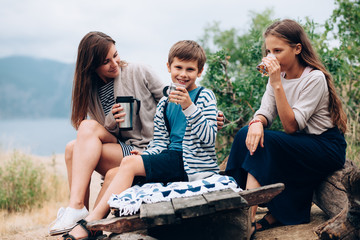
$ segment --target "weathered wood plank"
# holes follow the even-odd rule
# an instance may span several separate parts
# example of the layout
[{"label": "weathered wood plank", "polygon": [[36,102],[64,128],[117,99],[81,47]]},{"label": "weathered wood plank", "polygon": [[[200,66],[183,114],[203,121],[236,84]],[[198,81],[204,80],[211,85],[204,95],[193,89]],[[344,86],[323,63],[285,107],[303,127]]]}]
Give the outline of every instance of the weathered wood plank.
[{"label": "weathered wood plank", "polygon": [[249,206],[252,206],[266,203],[270,201],[276,196],[283,191],[285,187],[283,183],[278,183],[274,184],[268,185],[253,189],[246,190],[239,192],[239,195],[243,197],[247,202]]},{"label": "weathered wood plank", "polygon": [[158,225],[172,224],[176,222],[176,218],[172,203],[170,202],[160,202],[158,203],[146,204],[142,204],[140,208],[140,218],[146,222],[149,226]]},{"label": "weathered wood plank", "polygon": [[195,195],[197,196],[193,196],[184,198],[176,198],[172,199],[172,202],[175,213],[182,218],[189,218],[201,216],[215,212],[215,208],[212,208],[208,206],[207,202],[203,196],[201,195]]},{"label": "weathered wood plank", "polygon": [[203,196],[208,203],[209,206],[211,206],[215,207],[215,210],[218,211],[226,210],[243,207],[247,206],[247,204],[246,200],[237,193],[230,189],[225,189],[227,190],[216,191],[203,194]]},{"label": "weathered wood plank", "polygon": [[[141,219],[139,214],[131,216],[111,218],[89,223],[88,226],[91,230],[102,230],[117,233],[122,233],[135,231],[159,225],[170,225],[179,221],[179,218],[188,219],[202,216],[206,219],[208,214],[214,214],[217,210],[220,215],[227,211],[226,209],[231,209],[241,212],[244,206],[246,209],[244,198],[247,202],[247,206],[258,205],[269,201],[284,189],[284,184],[279,183],[261,187],[256,189],[247,190],[237,193],[225,191],[218,191],[202,195],[184,198],[178,198],[174,199],[170,202],[166,202],[157,204],[143,204],[141,208]],[[240,207],[240,210],[235,209]]]},{"label": "weathered wood plank", "polygon": [[117,217],[104,219],[97,221],[89,222],[87,226],[90,230],[100,230],[112,232],[117,233],[122,233],[145,229],[148,227],[146,223],[142,221],[139,217],[139,214],[135,214],[137,215],[122,217]]}]

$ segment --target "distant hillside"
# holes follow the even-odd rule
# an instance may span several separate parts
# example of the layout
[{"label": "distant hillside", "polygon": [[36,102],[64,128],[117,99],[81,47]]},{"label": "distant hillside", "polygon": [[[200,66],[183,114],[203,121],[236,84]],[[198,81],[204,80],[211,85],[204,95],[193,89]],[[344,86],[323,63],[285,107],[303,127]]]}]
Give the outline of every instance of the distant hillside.
[{"label": "distant hillside", "polygon": [[70,117],[70,109],[71,93],[74,69],[74,64],[68,64],[46,59],[41,59],[19,56],[0,58],[0,119],[19,118],[65,117]]}]

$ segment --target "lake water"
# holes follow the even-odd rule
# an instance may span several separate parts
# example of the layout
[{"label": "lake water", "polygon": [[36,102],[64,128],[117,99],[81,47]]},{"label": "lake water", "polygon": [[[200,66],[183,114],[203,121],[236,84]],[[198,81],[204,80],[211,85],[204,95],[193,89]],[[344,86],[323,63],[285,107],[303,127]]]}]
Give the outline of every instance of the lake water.
[{"label": "lake water", "polygon": [[0,150],[11,150],[16,149],[24,151],[26,153],[43,156],[48,156],[55,154],[64,153],[66,144],[69,141],[76,138],[76,130],[71,126],[70,119],[39,119],[35,120],[29,119],[17,119],[13,120],[0,120]]}]

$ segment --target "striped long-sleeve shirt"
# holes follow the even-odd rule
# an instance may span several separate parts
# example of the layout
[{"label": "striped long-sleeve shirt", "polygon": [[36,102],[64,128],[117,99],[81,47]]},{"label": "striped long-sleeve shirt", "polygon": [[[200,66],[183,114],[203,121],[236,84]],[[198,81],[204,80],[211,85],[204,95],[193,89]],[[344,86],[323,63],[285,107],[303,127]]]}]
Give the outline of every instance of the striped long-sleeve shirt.
[{"label": "striped long-sleeve shirt", "polygon": [[[184,167],[190,181],[191,181],[208,177],[219,171],[216,161],[215,144],[217,129],[217,116],[216,99],[214,94],[211,90],[205,89],[200,92],[198,100],[183,111],[186,119],[186,129],[182,144]],[[158,104],[154,120],[154,139],[149,145],[148,150],[144,151],[143,154],[158,154],[167,149],[170,143],[170,136],[165,124],[164,115],[164,107],[168,97],[163,97]]]}]

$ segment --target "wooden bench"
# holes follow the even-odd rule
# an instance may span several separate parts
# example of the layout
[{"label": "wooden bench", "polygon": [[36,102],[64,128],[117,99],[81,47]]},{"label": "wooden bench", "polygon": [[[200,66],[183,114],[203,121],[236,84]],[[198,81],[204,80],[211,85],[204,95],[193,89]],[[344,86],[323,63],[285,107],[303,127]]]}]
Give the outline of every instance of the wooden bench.
[{"label": "wooden bench", "polygon": [[282,191],[284,187],[283,183],[278,183],[250,190],[247,190],[237,193],[230,189],[226,190],[216,191],[195,196],[183,198],[175,198],[168,202],[163,202],[148,204],[142,204],[139,213],[135,215],[123,217],[118,217],[117,209],[111,209],[115,217],[109,218],[87,224],[90,230],[101,230],[115,233],[120,235],[111,237],[111,239],[125,239],[120,237],[125,233],[143,230],[144,235],[138,236],[134,239],[235,239],[249,239],[251,225],[249,207],[268,202]]}]

